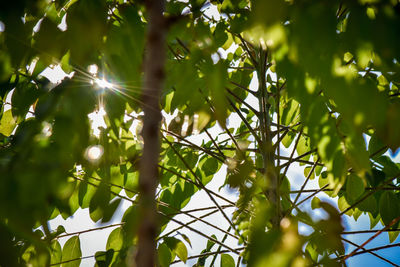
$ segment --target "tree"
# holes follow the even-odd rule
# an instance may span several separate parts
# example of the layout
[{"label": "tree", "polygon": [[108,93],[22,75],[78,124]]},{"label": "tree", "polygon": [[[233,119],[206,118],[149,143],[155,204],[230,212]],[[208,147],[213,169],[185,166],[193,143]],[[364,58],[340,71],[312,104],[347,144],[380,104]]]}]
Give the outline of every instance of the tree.
[{"label": "tree", "polygon": [[[400,145],[399,54],[397,47],[400,34],[400,5],[398,1],[312,1],[212,0],[166,1],[163,13],[163,1],[80,0],[3,1],[0,7],[0,111],[0,266],[47,265],[78,266],[82,258],[80,233],[64,233],[63,226],[52,232],[47,222],[60,214],[65,218],[73,215],[78,208],[88,208],[92,221],[108,223],[123,199],[133,203],[108,239],[106,250],[93,255],[98,266],[151,266],[168,266],[175,260],[186,262],[189,258],[187,250],[192,238],[175,231],[165,233],[166,226],[173,224],[209,240],[201,255],[191,255],[197,266],[214,263],[218,255],[222,266],[234,266],[240,263],[251,266],[340,266],[353,256],[368,252],[393,265],[397,265],[363,247],[378,235],[388,232],[391,243],[398,237],[400,220],[399,167],[388,154],[395,155]],[[368,214],[372,228],[380,222],[384,225],[371,239],[352,250],[345,249],[343,221],[346,215],[357,219],[363,213]],[[228,170],[223,184],[238,193],[235,203],[206,186],[221,168]],[[203,191],[214,206],[201,208],[209,213],[201,216],[194,215],[196,210],[184,209],[195,193]],[[74,75],[54,85],[41,74],[47,67],[55,65]],[[103,108],[106,112],[106,126],[95,136],[87,114]],[[298,163],[305,169],[302,184],[297,190],[288,170]],[[191,226],[193,222],[206,223],[224,234],[223,239],[208,235]],[[214,213],[219,213],[229,226],[227,231],[207,219]],[[327,216],[317,220],[305,206],[323,210]],[[240,126],[231,128],[227,121],[231,115],[240,119]],[[321,195],[337,198],[339,211],[329,202],[321,199]],[[133,131],[132,123],[143,125],[142,137]],[[307,189],[307,183],[318,178],[319,188]],[[310,233],[299,233],[299,223],[309,226]],[[226,240],[229,236],[237,240],[238,247],[229,246]],[[70,237],[62,248],[58,240],[62,235]],[[209,16],[207,8],[217,8],[217,16]],[[183,223],[177,215],[187,216],[192,222]],[[193,141],[194,135],[203,140],[200,145]],[[160,129],[160,108],[165,116]],[[250,86],[251,81],[258,83],[257,89]],[[234,206],[233,214],[226,210]]]}]

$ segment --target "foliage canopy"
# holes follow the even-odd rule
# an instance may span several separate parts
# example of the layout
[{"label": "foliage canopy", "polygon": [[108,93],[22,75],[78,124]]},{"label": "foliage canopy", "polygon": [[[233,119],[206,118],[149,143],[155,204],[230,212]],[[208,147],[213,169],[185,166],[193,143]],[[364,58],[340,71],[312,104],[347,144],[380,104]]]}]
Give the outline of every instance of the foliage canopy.
[{"label": "foliage canopy", "polygon": [[[382,221],[392,243],[397,238],[400,218],[399,165],[387,156],[400,148],[400,49],[400,5],[398,1],[369,1],[191,0],[183,2],[171,0],[165,3],[166,43],[165,83],[159,103],[164,115],[160,133],[159,183],[156,197],[159,227],[157,231],[157,258],[159,266],[168,266],[176,260],[185,262],[193,256],[197,267],[215,263],[215,255],[220,255],[221,266],[235,266],[239,262],[251,266],[340,266],[357,252],[345,251],[342,221],[345,215],[357,218],[364,213],[369,215],[372,228]],[[139,185],[139,167],[143,145],[139,132],[143,116],[143,98],[156,97],[142,89],[143,59],[148,48],[145,37],[148,23],[148,10],[143,1],[95,0],[34,0],[1,1],[0,10],[0,266],[46,265],[79,266],[82,256],[79,234],[66,233],[62,226],[51,232],[46,223],[59,215],[67,219],[79,208],[88,208],[93,222],[110,222],[122,199],[132,202],[121,223],[109,236],[105,251],[94,254],[97,266],[124,266],[133,264],[132,251],[137,244],[137,229],[141,214],[137,208]],[[176,219],[176,215],[184,215],[196,222],[213,224],[206,215],[199,217],[185,207],[197,191],[204,191],[215,205],[205,210],[220,214],[230,225],[223,239],[200,232]],[[171,222],[209,240],[201,255],[189,255],[190,237],[163,231]],[[221,168],[227,168],[224,185],[239,193],[235,202],[205,187]],[[73,75],[57,84],[51,83],[42,73],[47,67],[56,65]],[[106,126],[95,135],[88,114],[104,108]],[[298,163],[305,169],[302,184],[296,189],[288,169]],[[327,218],[316,220],[309,211],[309,206],[326,211]],[[340,211],[327,202],[319,199],[316,194],[337,198]],[[227,120],[232,115],[240,119],[240,126],[231,128]],[[298,233],[299,222],[313,229],[306,235]],[[307,182],[318,178],[319,188],[307,191]],[[225,241],[229,235],[236,240],[238,247],[229,247]],[[58,240],[62,236],[70,237],[62,248]],[[219,12],[210,17],[209,8],[216,8]],[[96,65],[98,72],[89,72]],[[259,85],[250,87],[252,81]],[[357,251],[365,253],[361,246]],[[234,207],[233,213],[226,210]]]}]

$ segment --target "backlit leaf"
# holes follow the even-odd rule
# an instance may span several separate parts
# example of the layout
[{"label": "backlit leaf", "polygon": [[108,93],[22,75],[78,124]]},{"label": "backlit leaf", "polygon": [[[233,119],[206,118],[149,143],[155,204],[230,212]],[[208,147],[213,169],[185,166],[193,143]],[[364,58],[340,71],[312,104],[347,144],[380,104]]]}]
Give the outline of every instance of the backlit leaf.
[{"label": "backlit leaf", "polygon": [[[50,249],[50,253],[51,257],[50,264],[54,264],[58,263],[62,261],[62,251],[60,243],[56,240],[52,242]],[[54,265],[57,266],[61,266],[59,265]]]},{"label": "backlit leaf", "polygon": [[354,174],[350,174],[346,179],[346,199],[348,200],[349,204],[352,204],[363,194],[365,190],[365,186],[363,180],[358,176]]},{"label": "backlit leaf", "polygon": [[158,259],[161,267],[166,267],[170,266],[171,260],[171,252],[167,245],[165,243],[161,243],[163,244],[160,244],[157,251],[158,253]]},{"label": "backlit leaf", "polygon": [[74,236],[67,240],[67,241],[64,245],[62,251],[62,261],[70,261],[60,265],[63,267],[79,267],[80,265],[82,254],[80,241],[79,236]]},{"label": "backlit leaf", "polygon": [[379,209],[382,220],[383,221],[385,225],[387,225],[392,222],[392,220],[399,216],[398,215],[400,211],[400,206],[399,199],[394,193],[389,191],[384,191],[386,192],[383,192],[379,200]]},{"label": "backlit leaf", "polygon": [[223,267],[235,267],[235,262],[232,256],[228,254],[222,254],[221,257],[221,262],[220,266]]},{"label": "backlit leaf", "polygon": [[2,134],[5,136],[10,136],[14,129],[16,125],[16,123],[13,117],[12,112],[11,110],[6,110],[2,115],[2,116],[0,120],[0,134]]},{"label": "backlit leaf", "polygon": [[123,236],[122,227],[121,229],[120,227],[113,230],[108,237],[106,247],[107,250],[112,249],[114,249],[114,251],[118,251],[122,248],[123,244]]},{"label": "backlit leaf", "polygon": [[174,252],[179,258],[181,260],[182,260],[185,264],[188,256],[188,254],[187,249],[184,243],[178,239],[177,239],[173,237],[166,237],[168,238],[164,238],[165,243],[166,243],[170,250]]}]

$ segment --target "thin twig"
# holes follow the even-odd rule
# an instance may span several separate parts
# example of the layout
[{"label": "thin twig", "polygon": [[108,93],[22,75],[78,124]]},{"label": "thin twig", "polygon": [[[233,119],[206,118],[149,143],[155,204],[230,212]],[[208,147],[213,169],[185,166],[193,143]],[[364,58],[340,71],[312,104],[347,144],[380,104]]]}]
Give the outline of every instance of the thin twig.
[{"label": "thin twig", "polygon": [[294,203],[294,206],[297,202],[297,201],[299,198],[301,194],[301,193],[304,189],[309,180],[313,173],[316,167],[319,160],[319,159],[318,157],[315,163],[312,167],[305,181],[302,185],[300,189],[300,191],[297,195],[293,203]]},{"label": "thin twig", "polygon": [[260,114],[259,113],[258,111],[253,108],[253,107],[244,100],[239,97],[235,94],[228,88],[225,88],[227,92],[231,95],[241,103],[247,107],[249,109],[256,115]]},{"label": "thin twig", "polygon": [[[201,180],[187,163],[186,161],[178,151],[173,147],[171,142],[166,138],[163,135],[163,138],[170,146],[174,151],[175,155],[179,156],[178,157],[181,161],[186,167],[193,176],[197,182],[201,189],[204,189],[205,187]],[[206,190],[205,191],[210,199],[217,207],[220,211],[223,216],[232,227],[235,231],[235,232],[239,234],[239,233],[236,229],[236,228],[232,222],[215,199],[209,192],[210,191]]]},{"label": "thin twig", "polygon": [[[374,251],[390,248],[396,247],[400,247],[400,243],[395,243],[397,244],[391,244],[377,247],[369,249],[365,249],[367,250],[357,252],[353,255],[352,255],[353,257],[361,254],[369,253],[370,251]],[[335,258],[337,259],[341,259],[346,256],[344,255],[342,256]]]},{"label": "thin twig", "polygon": [[209,236],[198,230],[194,228],[184,224],[184,223],[161,212],[159,213],[168,218],[172,221],[180,225],[182,225],[193,232],[198,234],[217,244],[218,244],[236,254],[240,254],[239,253],[236,249],[234,249],[223,243],[214,238]]},{"label": "thin twig", "polygon": [[[173,170],[167,168],[159,164],[159,167],[176,175],[180,178],[184,179],[184,180],[197,186],[201,188],[201,184],[200,186],[197,182],[185,177],[177,172],[176,172]],[[205,187],[204,186],[203,190],[207,191],[211,194],[221,199],[234,206],[235,206],[235,203],[228,199],[211,190],[210,190]]]},{"label": "thin twig", "polygon": [[366,230],[350,231],[345,231],[340,234],[346,235],[355,234],[360,234],[375,233],[379,231],[386,232],[400,232],[400,228],[397,228],[393,229],[388,229],[372,230]]},{"label": "thin twig", "polygon": [[340,215],[342,215],[344,214],[355,207],[362,202],[367,198],[374,194],[374,193],[382,188],[392,181],[398,177],[398,175],[394,175],[396,176],[390,178],[386,180],[379,186],[369,192],[363,197],[361,198],[350,206],[340,213]]},{"label": "thin twig", "polygon": [[386,226],[382,229],[377,232],[367,240],[361,245],[355,249],[349,254],[345,256],[344,257],[343,259],[344,261],[349,258],[353,256],[360,248],[364,248],[365,246],[366,245],[382,233],[386,229],[388,229],[395,224],[400,220],[400,216],[394,219]]},{"label": "thin twig", "polygon": [[228,98],[227,97],[229,104],[230,102],[231,107],[234,109],[237,114],[241,119],[243,123],[244,123],[258,143],[261,143],[261,139],[260,138],[244,117],[243,114],[241,114],[240,110],[236,107],[234,103]]},{"label": "thin twig", "polygon": [[364,251],[367,252],[376,257],[394,266],[400,266],[387,259],[377,254],[372,251],[368,251],[363,247],[361,247],[357,244],[351,241],[344,238],[340,238],[344,241],[356,247],[358,247]]},{"label": "thin twig", "polygon": [[205,149],[202,147],[195,144],[191,142],[185,138],[175,133],[168,130],[162,129],[162,131],[168,134],[173,136],[182,141],[185,142],[191,146],[199,150],[204,152],[204,153],[213,157],[219,161],[223,163],[224,161],[224,159],[221,159],[218,155],[214,153],[209,150]]},{"label": "thin twig", "polygon": [[225,159],[226,157],[220,148],[220,147],[212,136],[208,131],[206,128],[204,129],[207,135],[214,145],[215,147],[218,151],[221,156]]},{"label": "thin twig", "polygon": [[[296,161],[311,154],[316,152],[317,150],[315,149],[313,150],[311,150],[291,160],[293,161],[291,162]],[[278,167],[281,168],[285,167],[291,163],[287,162]]]},{"label": "thin twig", "polygon": [[290,209],[286,211],[285,215],[288,216],[286,215],[290,214],[293,209],[293,208],[297,208],[306,201],[316,195],[322,191],[327,187],[330,185],[328,184],[325,185],[318,190],[313,193],[307,197],[305,198],[297,204],[296,205],[292,205],[292,207]]},{"label": "thin twig", "polygon": [[[225,253],[229,253],[231,251],[229,250],[221,250],[218,252],[219,251],[211,252],[206,252],[198,255],[190,256],[187,258],[188,260],[193,259],[204,257],[205,257],[213,255]],[[240,251],[245,249],[245,247],[238,247],[240,248],[235,248],[236,251]],[[181,262],[181,260],[177,260],[175,261],[174,261],[170,264],[175,264]]]},{"label": "thin twig", "polygon": [[[198,221],[195,219],[191,221],[190,221],[184,225],[180,225],[179,227],[173,229],[165,234],[161,236],[156,239],[157,240],[163,239],[165,237],[169,236],[171,234],[175,233],[179,230],[183,228],[187,225],[193,224],[194,223]],[[219,211],[218,210],[215,206],[214,209],[214,210],[203,215],[198,218],[204,218],[209,216]]]},{"label": "thin twig", "polygon": [[[107,252],[101,252],[96,255],[85,256],[81,257],[68,260],[62,261],[57,263],[53,263],[48,266],[53,266],[60,265],[71,262],[80,260],[85,259],[92,258],[98,256],[103,256],[107,254]],[[116,253],[120,252],[120,250],[114,250],[114,253]]]},{"label": "thin twig", "polygon": [[[288,161],[286,164],[286,166],[282,175],[282,180],[285,177],[288,170],[290,166],[293,161],[293,157],[296,151],[299,141],[301,137],[302,131],[303,133],[303,128],[301,128],[301,129],[296,140],[292,151]],[[284,166],[280,166],[281,169]]]},{"label": "thin twig", "polygon": [[[178,214],[183,214],[195,219],[196,220],[205,223],[205,224],[210,226],[225,233],[225,230],[222,229],[206,221],[202,220],[202,219],[190,214],[189,212],[182,210],[180,210],[172,206],[167,203],[157,200],[156,201],[158,204],[166,207],[176,211],[177,213],[167,215],[168,217],[177,215]],[[123,196],[110,190],[110,193],[116,196],[126,200],[135,204],[137,204],[137,201],[135,201],[129,198]],[[95,187],[99,187],[99,185],[97,185],[83,179],[76,177],[72,177],[74,178],[87,183]],[[222,211],[222,207],[218,205],[218,206]],[[236,238],[238,237],[232,236]]]},{"label": "thin twig", "polygon": [[94,228],[89,229],[76,232],[62,234],[54,238],[54,239],[58,239],[69,236],[76,235],[80,235],[82,234],[91,232],[105,229],[113,227],[121,226],[125,224],[123,222],[121,223],[113,224],[105,226]]}]

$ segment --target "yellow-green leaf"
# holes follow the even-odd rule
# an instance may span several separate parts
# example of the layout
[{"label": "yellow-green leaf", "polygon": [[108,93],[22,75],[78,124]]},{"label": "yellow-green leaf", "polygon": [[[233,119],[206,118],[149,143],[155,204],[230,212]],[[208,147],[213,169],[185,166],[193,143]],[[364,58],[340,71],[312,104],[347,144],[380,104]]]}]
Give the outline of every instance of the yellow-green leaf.
[{"label": "yellow-green leaf", "polygon": [[219,266],[224,267],[235,267],[235,262],[232,256],[228,254],[222,254],[221,257],[221,265]]},{"label": "yellow-green leaf", "polygon": [[2,134],[5,136],[10,136],[12,133],[16,125],[16,123],[12,115],[12,113],[11,109],[6,111],[5,111],[2,116],[0,122],[0,134]]},{"label": "yellow-green leaf", "polygon": [[62,251],[62,261],[67,263],[62,264],[62,267],[79,267],[80,265],[82,255],[79,236],[73,236],[65,243],[63,248]]}]

